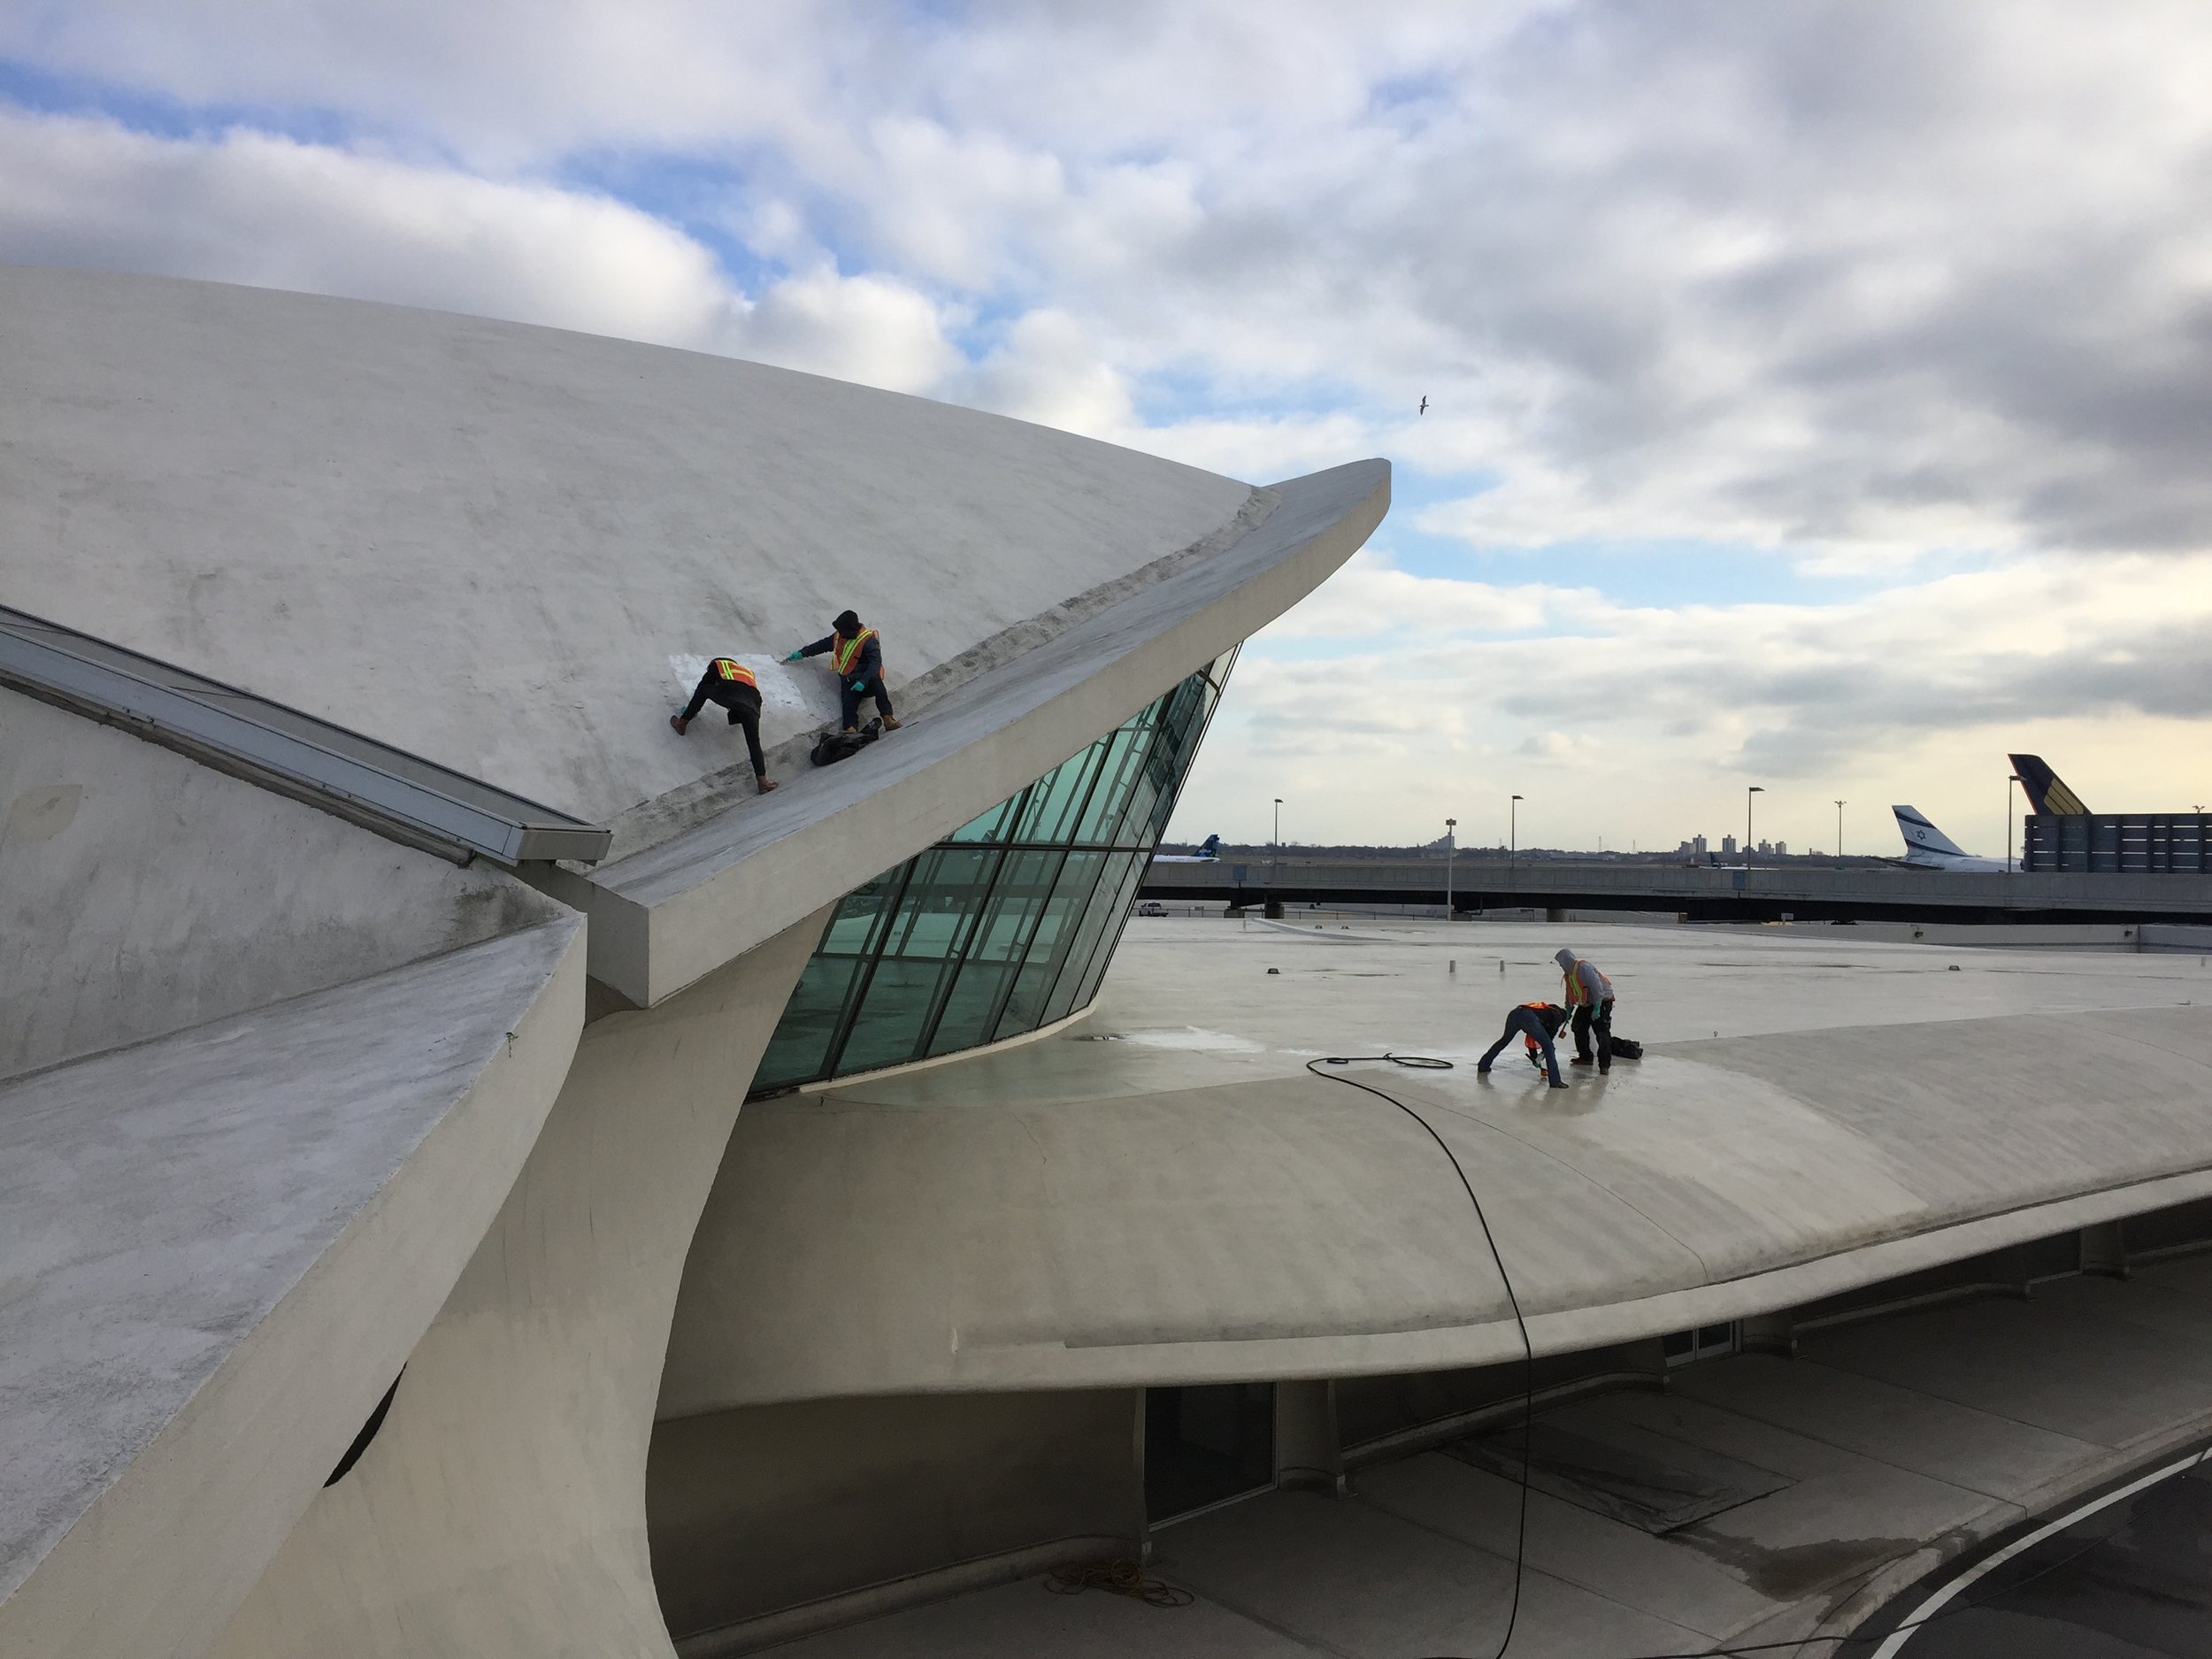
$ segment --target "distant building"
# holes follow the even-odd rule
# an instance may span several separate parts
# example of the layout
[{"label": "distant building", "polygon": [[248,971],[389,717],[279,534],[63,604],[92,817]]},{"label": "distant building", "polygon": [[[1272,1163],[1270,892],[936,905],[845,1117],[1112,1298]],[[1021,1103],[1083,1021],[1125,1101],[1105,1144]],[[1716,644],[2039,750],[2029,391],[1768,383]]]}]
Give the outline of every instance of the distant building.
[{"label": "distant building", "polygon": [[[1786,841],[1778,840],[1773,842],[1772,849],[1773,855],[1777,856],[1786,856],[1788,851]],[[1762,851],[1766,850],[1763,843]]]},{"label": "distant building", "polygon": [[1732,833],[1723,836],[1720,851],[1724,856],[1735,856],[1739,850],[1736,839]]}]

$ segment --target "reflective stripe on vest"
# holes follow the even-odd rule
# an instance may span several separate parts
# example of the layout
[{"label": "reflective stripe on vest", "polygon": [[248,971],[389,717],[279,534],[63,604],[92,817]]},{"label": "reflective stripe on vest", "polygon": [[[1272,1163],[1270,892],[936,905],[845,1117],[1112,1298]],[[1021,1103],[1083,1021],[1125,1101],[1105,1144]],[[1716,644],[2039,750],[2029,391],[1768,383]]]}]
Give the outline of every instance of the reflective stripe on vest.
[{"label": "reflective stripe on vest", "polygon": [[713,662],[712,667],[721,679],[742,684],[758,690],[758,682],[753,672],[731,659],[718,657]]},{"label": "reflective stripe on vest", "polygon": [[[1612,994],[1609,979],[1585,959],[1578,959],[1574,968],[1565,972],[1566,1003],[1571,1008],[1595,1004],[1611,997]],[[1581,970],[1587,965],[1597,978],[1601,988],[1594,989],[1586,986],[1581,979]]]},{"label": "reflective stripe on vest", "polygon": [[832,653],[833,665],[841,678],[850,673],[866,642],[878,637],[877,630],[864,628],[850,641],[836,636]]}]

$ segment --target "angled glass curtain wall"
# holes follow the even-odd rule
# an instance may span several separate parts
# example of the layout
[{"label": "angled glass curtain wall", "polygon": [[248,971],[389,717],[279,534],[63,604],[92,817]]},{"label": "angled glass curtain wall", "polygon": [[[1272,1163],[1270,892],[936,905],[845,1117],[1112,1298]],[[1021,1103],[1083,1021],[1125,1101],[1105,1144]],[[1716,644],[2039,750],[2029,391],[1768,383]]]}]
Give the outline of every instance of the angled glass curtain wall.
[{"label": "angled glass curtain wall", "polygon": [[1104,973],[1149,859],[1164,829],[1235,655],[1233,650],[1184,681],[1118,728],[919,855],[855,889],[840,902],[781,1018],[750,1087],[757,1094],[951,1053],[1034,1030],[1087,1004]]}]

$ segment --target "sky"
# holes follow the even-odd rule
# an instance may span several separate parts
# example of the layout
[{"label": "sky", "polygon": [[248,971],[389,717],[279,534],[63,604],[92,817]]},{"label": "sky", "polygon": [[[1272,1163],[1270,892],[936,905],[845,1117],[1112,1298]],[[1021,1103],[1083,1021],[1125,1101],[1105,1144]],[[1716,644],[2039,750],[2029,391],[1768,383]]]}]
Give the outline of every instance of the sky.
[{"label": "sky", "polygon": [[864,4],[861,1],[15,0],[0,11],[0,259],[211,279],[449,309],[754,358],[1003,412],[1262,482],[1374,454],[1394,463],[1393,511],[1352,564],[1247,647],[1171,833],[1264,841],[1277,795],[1290,841],[1427,842],[1456,817],[1463,846],[1502,841],[1514,794],[1522,845],[1651,848],[1739,831],[1755,783],[1757,834],[1807,848],[1852,852],[1899,852],[1888,805],[1911,802],[1972,851],[2002,848],[2008,750],[2039,751],[2099,810],[2186,809],[2212,789],[2212,12],[2194,0],[1617,4],[1529,0],[1348,7],[1331,0]]}]

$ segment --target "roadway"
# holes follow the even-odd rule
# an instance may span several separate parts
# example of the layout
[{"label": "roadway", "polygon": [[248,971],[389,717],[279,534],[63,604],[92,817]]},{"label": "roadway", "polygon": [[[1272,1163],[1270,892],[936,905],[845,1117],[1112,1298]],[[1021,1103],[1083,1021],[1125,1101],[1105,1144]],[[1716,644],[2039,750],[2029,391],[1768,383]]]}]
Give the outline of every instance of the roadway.
[{"label": "roadway", "polygon": [[[2212,922],[2212,877],[2187,874],[1940,872],[1892,867],[1837,867],[1796,863],[1732,867],[1553,860],[1507,862],[1462,856],[1451,867],[1451,903],[1455,913],[1527,907],[1541,911],[1605,910],[1672,912],[1694,921],[1865,920],[1939,919],[1971,923]],[[1446,862],[1433,856],[1356,860],[1233,858],[1202,864],[1154,864],[1144,879],[1143,898],[1260,905],[1265,901],[1337,905],[1442,905],[1446,899]]]}]

